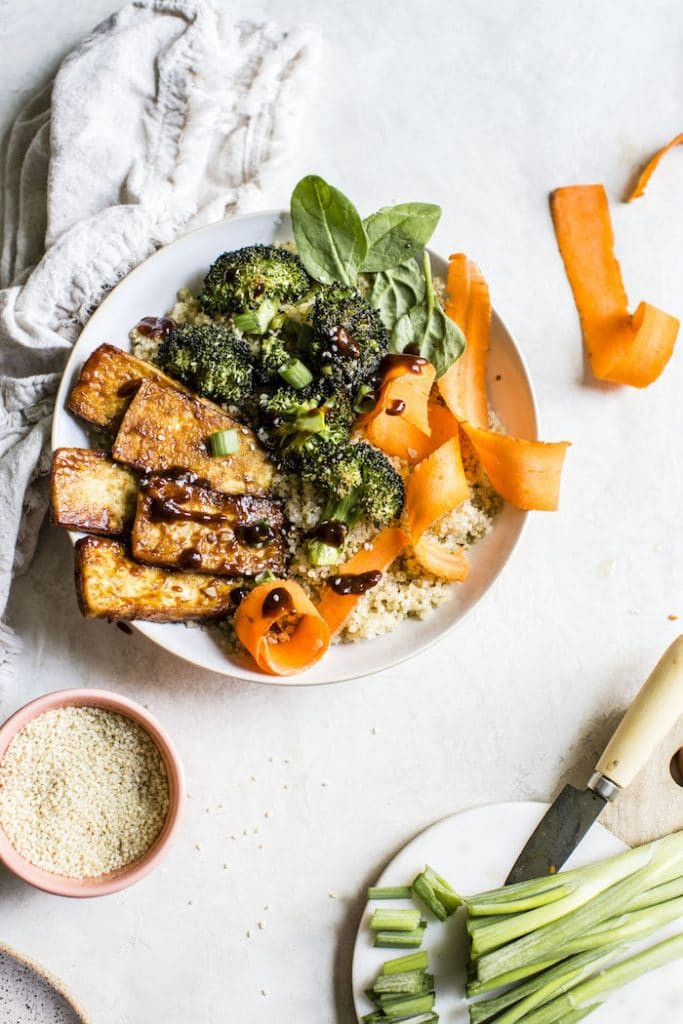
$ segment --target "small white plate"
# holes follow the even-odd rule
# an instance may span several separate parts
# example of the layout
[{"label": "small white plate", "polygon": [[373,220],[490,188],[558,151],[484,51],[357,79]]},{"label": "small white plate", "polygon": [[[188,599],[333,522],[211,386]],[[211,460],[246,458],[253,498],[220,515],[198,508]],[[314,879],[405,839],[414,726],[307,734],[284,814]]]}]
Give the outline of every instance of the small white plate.
[{"label": "small white plate", "polygon": [[[445,877],[456,890],[466,896],[502,885],[516,858],[549,805],[539,802],[513,802],[483,806],[459,812],[438,822],[419,834],[400,850],[375,883],[382,886],[407,885],[428,864]],[[650,1024],[655,1021],[675,1021],[683,1004],[683,979],[679,965],[672,963],[607,996],[605,1004],[587,1019],[596,1024]],[[435,974],[436,1008],[442,1021],[451,1024],[467,1024],[468,1016],[464,992],[465,982],[466,941],[461,914],[456,913],[442,925],[426,912],[428,923],[422,948],[429,950],[430,971]],[[368,904],[361,920],[354,950],[352,979],[355,1008],[359,1019],[374,1008],[363,992],[374,982],[383,961],[402,955],[402,950],[374,949],[369,921],[375,907],[410,906],[405,900]],[[625,845],[597,822],[568,861],[566,867],[580,867],[624,851]],[[646,946],[681,929],[674,925],[662,930],[657,939],[648,939]]]},{"label": "small white plate", "polygon": [[[519,538],[527,514],[506,504],[488,537],[476,545],[471,554],[469,579],[453,588],[453,596],[423,621],[405,621],[391,634],[369,641],[333,646],[316,666],[307,672],[284,678],[270,677],[255,670],[249,658],[227,655],[208,631],[176,624],[134,623],[136,629],[163,648],[200,667],[248,681],[290,685],[330,683],[367,675],[390,667],[425,650],[460,622],[489,588],[507,562]],[[71,353],[57,396],[52,433],[52,447],[87,447],[89,443],[86,427],[65,409],[65,402],[86,358],[104,341],[129,350],[129,331],[143,316],[160,315],[171,309],[181,286],[198,292],[207,269],[221,252],[256,243],[271,243],[292,238],[290,215],[279,210],[217,222],[191,233],[158,251],[122,280],[90,318]],[[511,435],[537,439],[537,416],[532,388],[521,354],[495,311],[492,316],[488,387],[493,406]],[[445,275],[448,266],[442,258],[430,252],[434,273]],[[71,534],[74,543],[79,534]]]},{"label": "small white plate", "polygon": [[5,1024],[87,1024],[86,1018],[69,997],[59,983],[43,969],[26,957],[5,946],[0,945],[0,1020]]}]

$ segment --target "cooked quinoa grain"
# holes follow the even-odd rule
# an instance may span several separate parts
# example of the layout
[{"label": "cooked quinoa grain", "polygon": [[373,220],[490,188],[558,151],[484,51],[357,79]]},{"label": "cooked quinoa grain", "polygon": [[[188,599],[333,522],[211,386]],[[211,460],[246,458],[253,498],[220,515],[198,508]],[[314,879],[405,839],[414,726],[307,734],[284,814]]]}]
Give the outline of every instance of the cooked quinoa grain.
[{"label": "cooked quinoa grain", "polygon": [[95,877],[119,869],[147,852],[165,823],[169,804],[168,780],[162,756],[148,733],[130,718],[108,710],[86,707],[68,707],[43,713],[27,724],[13,739],[0,764],[0,822],[15,850],[39,868],[73,878]]}]

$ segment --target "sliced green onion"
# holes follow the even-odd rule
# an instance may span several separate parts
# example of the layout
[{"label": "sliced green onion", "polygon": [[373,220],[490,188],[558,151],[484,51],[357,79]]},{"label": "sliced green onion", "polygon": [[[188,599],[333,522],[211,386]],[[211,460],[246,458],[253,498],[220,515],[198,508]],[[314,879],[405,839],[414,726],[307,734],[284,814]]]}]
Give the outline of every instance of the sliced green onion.
[{"label": "sliced green onion", "polygon": [[214,457],[226,456],[236,453],[239,449],[239,441],[237,429],[227,429],[213,433],[209,437],[209,444],[211,455]]},{"label": "sliced green onion", "polygon": [[235,326],[239,331],[249,334],[263,335],[268,329],[272,320],[279,308],[279,302],[272,299],[265,299],[256,310],[250,311],[235,315],[233,319]]},{"label": "sliced green onion", "polygon": [[271,570],[267,570],[258,574],[254,578],[254,583],[259,584],[266,582],[271,582],[277,579],[277,577]]},{"label": "sliced green onion", "polygon": [[413,896],[410,886],[387,886],[385,887],[369,887],[367,896],[368,900],[401,899],[409,899]]},{"label": "sliced green onion", "polygon": [[[439,1016],[436,1012],[430,1011],[429,1012],[417,1014],[404,1019],[406,1024],[438,1024],[439,1020]],[[363,1024],[386,1024],[387,1018],[383,1011],[379,1010],[366,1015],[362,1018]],[[566,1024],[563,1020],[560,1024]]]},{"label": "sliced green onion", "polygon": [[419,898],[440,921],[444,921],[461,905],[462,901],[446,880],[436,873],[432,868],[427,865],[421,874],[417,876],[412,885],[412,893]]},{"label": "sliced green onion", "polygon": [[421,968],[416,970],[379,976],[375,981],[372,988],[373,994],[377,996],[386,995],[415,995],[423,992],[423,984],[425,977],[425,972]]},{"label": "sliced green onion", "polygon": [[313,375],[303,362],[293,357],[278,369],[278,374],[294,389],[299,390],[310,384],[313,379]]},{"label": "sliced green onion", "polygon": [[405,972],[417,969],[426,969],[428,965],[428,951],[424,950],[419,952],[396,958],[385,962],[382,967],[381,974],[386,975]]},{"label": "sliced green onion", "polygon": [[412,931],[420,926],[420,911],[416,909],[378,908],[373,913],[370,925],[373,931]]},{"label": "sliced green onion", "polygon": [[412,931],[376,931],[374,937],[374,946],[378,948],[411,948],[416,949],[420,947],[422,943],[426,924],[421,923],[419,927]]},{"label": "sliced green onion", "polygon": [[388,1019],[408,1017],[412,1015],[431,1011],[434,1005],[435,997],[433,993],[427,993],[421,995],[409,997],[398,997],[382,1002],[382,1010]]}]

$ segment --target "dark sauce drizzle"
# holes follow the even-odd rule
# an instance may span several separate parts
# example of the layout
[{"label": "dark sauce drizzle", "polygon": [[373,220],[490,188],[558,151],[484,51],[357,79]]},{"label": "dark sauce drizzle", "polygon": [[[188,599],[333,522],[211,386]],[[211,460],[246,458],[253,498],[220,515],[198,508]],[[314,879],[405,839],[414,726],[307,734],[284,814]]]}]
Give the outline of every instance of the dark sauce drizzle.
[{"label": "dark sauce drizzle", "polygon": [[408,353],[389,353],[383,357],[380,369],[385,374],[395,368],[400,368],[408,372],[415,374],[421,374],[428,361],[421,356]]},{"label": "dark sauce drizzle", "polygon": [[266,617],[271,617],[276,615],[283,611],[290,612],[294,611],[292,598],[288,590],[283,587],[276,587],[271,589],[264,599],[262,605],[262,614]]},{"label": "dark sauce drizzle", "polygon": [[194,570],[200,568],[202,563],[202,557],[200,552],[193,546],[182,551],[179,556],[178,561],[181,568],[188,570]]},{"label": "dark sauce drizzle", "polygon": [[366,572],[354,574],[343,574],[330,577],[329,581],[329,585],[334,592],[342,596],[358,596],[363,595],[379,583],[382,578],[382,573],[377,570],[372,570]]},{"label": "dark sauce drizzle", "polygon": [[148,317],[142,318],[140,322],[136,325],[136,330],[144,336],[156,340],[168,337],[177,327],[176,321],[168,317]]},{"label": "dark sauce drizzle", "polygon": [[405,401],[401,399],[393,399],[385,410],[386,415],[391,416],[398,416],[403,413],[406,407]]},{"label": "dark sauce drizzle", "polygon": [[347,525],[340,521],[334,520],[324,520],[319,523],[315,529],[309,532],[308,537],[320,541],[324,544],[334,548],[338,548],[342,547],[348,533],[348,529]]}]

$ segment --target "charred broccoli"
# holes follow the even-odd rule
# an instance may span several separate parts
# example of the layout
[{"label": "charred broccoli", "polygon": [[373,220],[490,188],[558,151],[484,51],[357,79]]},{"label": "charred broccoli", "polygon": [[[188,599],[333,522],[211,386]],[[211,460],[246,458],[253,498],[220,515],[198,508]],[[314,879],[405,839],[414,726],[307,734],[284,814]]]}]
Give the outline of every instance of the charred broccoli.
[{"label": "charred broccoli", "polygon": [[310,350],[314,364],[320,368],[321,377],[336,388],[357,389],[359,385],[373,377],[377,372],[381,360],[389,348],[389,335],[378,314],[356,289],[340,284],[332,284],[319,290],[316,294],[312,317],[313,334],[310,343]]},{"label": "charred broccoli", "polygon": [[253,395],[253,368],[251,351],[248,344],[229,329],[218,325],[185,325],[179,327],[161,342],[158,351],[158,363],[167,373],[204,397],[223,403],[240,404]]},{"label": "charred broccoli", "polygon": [[311,453],[322,442],[333,447],[348,441],[355,413],[344,396],[324,396],[312,385],[299,390],[284,385],[272,395],[262,395],[260,403],[261,439],[272,449],[283,468],[300,470],[301,459],[306,452]]},{"label": "charred broccoli", "polygon": [[220,255],[210,268],[205,278],[202,291],[199,296],[200,307],[210,316],[255,311],[265,300],[292,303],[297,301],[310,289],[312,282],[298,257],[290,251],[272,246],[258,244]]},{"label": "charred broccoli", "polygon": [[[314,536],[308,541],[307,550],[310,561],[315,565],[336,565],[343,559],[343,545],[337,546],[328,543],[329,524],[340,524],[342,537],[360,518],[365,517],[379,528],[401,517],[406,493],[402,478],[380,450],[364,442],[342,446],[339,450],[336,461],[329,464],[326,472],[319,465],[319,478],[329,492],[319,527],[319,536]],[[324,523],[328,529],[320,530]]]}]

